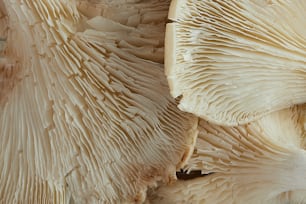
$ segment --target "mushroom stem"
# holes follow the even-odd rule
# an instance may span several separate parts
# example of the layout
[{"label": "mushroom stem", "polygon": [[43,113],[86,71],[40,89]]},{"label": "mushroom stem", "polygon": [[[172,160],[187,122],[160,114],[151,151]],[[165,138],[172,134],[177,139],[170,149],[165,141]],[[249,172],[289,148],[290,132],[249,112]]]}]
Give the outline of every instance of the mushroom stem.
[{"label": "mushroom stem", "polygon": [[[294,190],[299,190],[306,189],[306,151],[302,149],[299,149],[301,150],[297,150],[293,155],[292,153],[292,157],[288,162],[286,166],[279,170],[282,174],[279,175],[284,177],[280,178],[280,180],[284,182],[285,186],[286,189],[284,189],[285,191]],[[290,175],[290,177],[287,176]]]},{"label": "mushroom stem", "polygon": [[[237,184],[233,186],[233,190],[237,193],[237,199],[244,199],[246,200],[263,197],[260,199],[267,200],[272,200],[281,195],[285,193],[298,191],[306,189],[306,154],[305,150],[295,149],[282,154],[284,155],[279,154],[278,160],[272,160],[268,161],[265,157],[260,159],[264,160],[256,165],[252,165],[249,167],[245,167],[241,169],[233,170],[223,174],[228,176]],[[272,190],[268,192],[264,192],[264,190],[259,188],[261,186],[265,186]],[[266,198],[261,196],[266,195]]]}]

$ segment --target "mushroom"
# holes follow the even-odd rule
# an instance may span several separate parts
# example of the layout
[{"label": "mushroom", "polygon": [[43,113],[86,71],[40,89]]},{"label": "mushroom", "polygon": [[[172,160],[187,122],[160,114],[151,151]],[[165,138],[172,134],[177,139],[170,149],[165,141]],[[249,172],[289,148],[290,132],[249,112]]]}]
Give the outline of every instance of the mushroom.
[{"label": "mushroom", "polygon": [[305,89],[306,85],[305,75],[306,61],[306,34],[304,28],[306,1],[302,0],[285,1],[271,0],[247,0],[243,1],[203,0],[173,0],[169,13],[169,18],[171,22],[167,24],[165,47],[165,68],[172,96],[177,97],[181,96],[180,109],[194,114],[208,121],[221,125],[242,125],[260,118],[268,113],[290,107],[295,104],[300,104],[306,101]]},{"label": "mushroom", "polygon": [[[156,0],[144,1],[134,0],[130,1],[122,0],[100,0],[92,2],[82,0],[78,2],[78,8],[82,14],[89,18],[93,18],[97,16],[101,16],[107,19],[114,21],[132,28],[137,28],[146,39],[146,42],[140,46],[132,48],[128,47],[130,52],[136,53],[139,57],[161,63],[164,63],[164,44],[165,24],[167,17],[170,1],[168,0],[164,1]],[[121,33],[121,38],[124,39],[132,36]],[[126,44],[121,44],[121,49],[125,49]]]},{"label": "mushroom", "polygon": [[8,20],[6,12],[4,5],[2,1],[0,1],[0,104],[4,99],[6,94],[12,85],[12,84],[14,80],[11,80],[13,68],[12,70],[13,65],[14,67],[14,62],[10,60],[8,56],[5,56],[6,43],[8,28]]},{"label": "mushroom", "polygon": [[151,192],[150,198],[153,203],[245,203],[255,204],[306,203],[306,152],[301,142],[303,135],[303,122],[300,114],[303,107],[296,107],[268,114],[260,120],[243,126],[232,127],[220,126],[212,124],[202,119],[199,124],[199,133],[194,154],[185,169],[189,172],[196,170],[202,170],[202,177],[184,181],[179,181],[171,185],[162,187],[155,192]]},{"label": "mushroom", "polygon": [[[156,32],[125,25],[102,16],[87,17],[80,12],[78,1],[70,0],[50,0],[46,1],[36,0],[3,0],[4,6],[7,12],[8,22],[8,32],[4,54],[5,62],[0,74],[0,81],[6,80],[10,82],[0,84],[6,91],[0,95],[0,203],[65,203],[69,201],[77,203],[140,203],[144,201],[147,189],[159,182],[171,182],[175,177],[175,170],[183,166],[192,153],[197,133],[197,117],[181,112],[177,107],[177,103],[170,95],[166,79],[163,73],[163,65],[149,55],[154,55],[155,50],[162,50],[158,39],[154,40],[147,37]],[[150,52],[142,53],[141,52],[143,46],[147,46]],[[164,32],[160,32],[158,37],[162,39]],[[158,25],[149,27],[161,29]]]},{"label": "mushroom", "polygon": [[0,5],[0,38],[2,39],[6,37],[7,31],[7,17],[3,2],[1,0]]}]

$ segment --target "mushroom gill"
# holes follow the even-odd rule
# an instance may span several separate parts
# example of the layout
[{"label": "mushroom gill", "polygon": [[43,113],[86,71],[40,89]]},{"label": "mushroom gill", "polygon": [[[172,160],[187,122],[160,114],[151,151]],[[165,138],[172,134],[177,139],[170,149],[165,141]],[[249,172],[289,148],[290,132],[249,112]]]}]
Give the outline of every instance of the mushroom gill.
[{"label": "mushroom gill", "polygon": [[234,1],[214,0],[173,0],[169,12],[169,18],[172,22],[167,24],[165,48],[165,69],[171,91],[173,97],[181,96],[180,109],[194,114],[211,122],[222,125],[241,125],[258,119],[268,113],[306,102],[305,90],[306,86],[306,48],[305,16],[306,0],[256,0]]},{"label": "mushroom gill", "polygon": [[[9,30],[6,41],[5,58],[14,63],[9,80],[13,84],[8,88],[6,83],[1,85],[8,90],[6,95],[0,95],[3,100],[0,106],[0,201],[6,203],[62,203],[56,199],[67,200],[71,199],[76,203],[122,203],[126,202],[141,203],[145,198],[147,189],[158,181],[169,182],[174,179],[176,169],[184,165],[192,152],[197,132],[197,118],[177,110],[177,102],[171,98],[163,70],[163,65],[148,55],[154,55],[154,48],[161,43],[153,44],[154,40],[146,38],[151,33],[158,33],[152,28],[161,29],[157,26],[149,26],[150,30],[125,25],[102,16],[88,17],[78,10],[78,1],[70,0],[3,0],[7,13]],[[150,51],[144,53],[148,58],[140,56],[141,51],[146,45]],[[5,81],[6,76],[0,72]],[[140,48],[135,53],[135,47]]]},{"label": "mushroom gill", "polygon": [[258,121],[242,126],[232,127],[220,126],[201,120],[199,124],[199,133],[194,154],[185,169],[190,172],[197,170],[201,170],[203,174],[210,174],[206,176],[184,181],[179,181],[171,185],[161,187],[155,192],[151,191],[149,199],[154,203],[213,203],[217,204],[230,203],[271,204],[302,203],[306,203],[306,151],[302,148],[301,139],[303,132],[303,126],[300,113],[302,107],[295,107],[270,114]]}]

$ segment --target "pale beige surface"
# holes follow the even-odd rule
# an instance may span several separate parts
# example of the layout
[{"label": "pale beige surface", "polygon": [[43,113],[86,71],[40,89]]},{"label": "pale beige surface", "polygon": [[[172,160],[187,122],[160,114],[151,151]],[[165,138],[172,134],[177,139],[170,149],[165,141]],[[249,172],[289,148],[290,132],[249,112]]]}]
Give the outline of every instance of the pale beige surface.
[{"label": "pale beige surface", "polygon": [[[5,55],[5,62],[1,68],[0,79],[13,83],[2,83],[0,97],[0,203],[67,203],[70,198],[76,203],[122,203],[126,202],[139,203],[145,199],[147,188],[155,185],[157,181],[169,182],[175,178],[175,169],[184,164],[192,152],[197,132],[197,119],[178,110],[176,101],[170,96],[159,54],[163,52],[163,26],[160,22],[154,23],[155,19],[141,21],[140,27],[124,24],[114,19],[97,15],[87,17],[80,10],[79,1],[67,0],[50,0],[46,1],[36,0],[3,0],[8,16],[9,30]],[[161,19],[167,15],[164,1],[160,5]],[[161,1],[150,1],[154,7]],[[147,29],[143,28],[148,21]]]},{"label": "pale beige surface", "polygon": [[0,39],[5,39],[7,35],[7,28],[8,30],[7,23],[7,17],[6,10],[5,10],[3,1],[0,1]]},{"label": "pale beige surface", "polygon": [[302,145],[303,135],[304,115],[300,115],[302,107],[283,110],[266,116],[260,120],[244,126],[233,127],[229,127],[214,125],[202,120],[199,122],[199,134],[196,146],[195,152],[185,169],[189,171],[194,170],[201,170],[203,174],[214,173],[204,177],[186,181],[179,181],[171,185],[159,188],[156,192],[152,192],[149,198],[152,203],[160,204],[165,203],[169,204],[173,203],[230,204],[241,204],[245,203],[256,204],[302,204],[306,202],[306,152]]},{"label": "pale beige surface", "polygon": [[214,1],[206,0],[176,0],[171,3],[169,19],[175,22],[167,24],[165,48],[165,63],[166,73],[173,98],[181,95],[180,109],[194,114],[209,121],[223,125],[238,125],[253,121],[273,111],[288,107],[294,104],[304,103],[306,99],[305,89],[306,85],[305,75],[306,65],[306,51],[305,46],[306,40],[305,17],[306,1],[302,0],[262,0],[228,1],[218,0]]},{"label": "pale beige surface", "polygon": [[[171,0],[163,0],[165,1],[157,0],[109,0],[78,0],[77,4],[79,11],[84,15],[90,18],[97,16],[103,16],[103,17],[114,21],[131,28],[136,28],[140,32],[136,35],[143,35],[146,39],[144,43],[139,46],[132,49],[128,47],[129,52],[137,52],[141,58],[163,63],[164,59],[164,44],[165,24],[167,17],[170,1]],[[123,32],[121,35],[122,38],[132,37]],[[125,49],[128,44],[122,44],[120,48]]]}]

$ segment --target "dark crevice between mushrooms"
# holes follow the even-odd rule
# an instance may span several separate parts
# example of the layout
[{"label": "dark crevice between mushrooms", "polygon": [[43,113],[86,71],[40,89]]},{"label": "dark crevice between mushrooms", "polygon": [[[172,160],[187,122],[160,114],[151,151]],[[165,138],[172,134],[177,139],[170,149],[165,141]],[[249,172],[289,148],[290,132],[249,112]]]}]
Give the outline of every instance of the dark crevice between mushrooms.
[{"label": "dark crevice between mushrooms", "polygon": [[179,104],[183,97],[183,94],[180,95],[175,98],[176,103]]},{"label": "dark crevice between mushrooms", "polygon": [[188,172],[188,171],[181,170],[178,172],[176,172],[177,179],[180,180],[188,180],[195,179],[195,178],[207,176],[213,174],[213,173],[206,174],[202,174],[201,170],[196,170]]},{"label": "dark crevice between mushrooms", "polygon": [[176,21],[172,19],[167,19],[166,24],[171,23],[176,23]]}]

